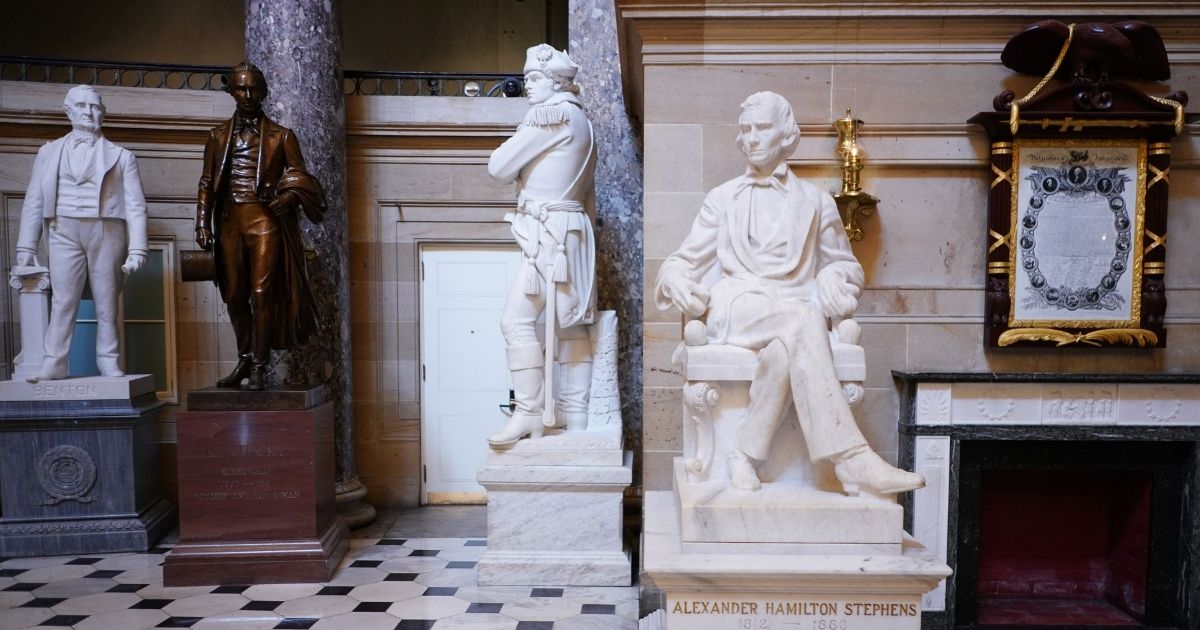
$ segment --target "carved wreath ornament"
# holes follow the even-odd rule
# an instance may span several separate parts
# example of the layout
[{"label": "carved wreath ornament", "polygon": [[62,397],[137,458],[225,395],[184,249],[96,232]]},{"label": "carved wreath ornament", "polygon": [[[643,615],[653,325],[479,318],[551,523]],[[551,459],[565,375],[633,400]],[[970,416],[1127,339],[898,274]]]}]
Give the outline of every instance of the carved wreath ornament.
[{"label": "carved wreath ornament", "polygon": [[53,498],[40,503],[44,506],[52,506],[67,500],[74,500],[80,503],[90,503],[95,500],[95,496],[88,496],[97,478],[95,463],[89,453],[83,449],[72,445],[60,445],[45,452],[40,459],[37,468],[38,481],[42,489]]},{"label": "carved wreath ornament", "polygon": [[[1033,184],[1033,193],[1029,200],[1027,213],[1021,218],[1019,245],[1020,264],[1028,275],[1032,293],[1026,300],[1026,307],[1063,309],[1068,311],[1087,310],[1118,310],[1125,299],[1117,292],[1119,278],[1127,271],[1128,256],[1133,244],[1130,219],[1126,202],[1122,195],[1130,178],[1122,173],[1120,167],[1101,168],[1079,163],[1087,158],[1087,152],[1073,152],[1071,160],[1058,167],[1033,166],[1027,180]],[[1048,198],[1062,196],[1072,201],[1103,200],[1112,214],[1115,237],[1113,256],[1105,272],[1091,286],[1068,286],[1054,283],[1042,273],[1038,256],[1036,235],[1040,213]]]}]

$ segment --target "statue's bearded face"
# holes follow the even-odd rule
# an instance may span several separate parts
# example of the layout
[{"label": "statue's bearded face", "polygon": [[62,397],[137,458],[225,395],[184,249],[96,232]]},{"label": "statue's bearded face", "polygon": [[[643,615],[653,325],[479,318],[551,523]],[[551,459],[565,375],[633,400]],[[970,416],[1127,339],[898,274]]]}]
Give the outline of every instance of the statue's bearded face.
[{"label": "statue's bearded face", "polygon": [[95,133],[101,129],[105,109],[98,94],[87,90],[78,90],[71,92],[63,108],[69,119],[74,129]]},{"label": "statue's bearded face", "polygon": [[531,105],[537,105],[543,103],[553,96],[556,90],[555,81],[550,77],[539,71],[530,71],[525,76],[525,89],[528,100]]},{"label": "statue's bearded face", "polygon": [[771,170],[785,157],[784,152],[785,144],[789,138],[789,131],[780,123],[779,116],[769,107],[754,107],[743,111],[739,119],[738,146],[751,164],[758,169]]},{"label": "statue's bearded face", "polygon": [[250,71],[240,71],[233,74],[228,85],[227,90],[235,100],[237,110],[245,114],[252,114],[260,111],[262,102],[266,96],[267,92],[265,83],[257,73]]}]

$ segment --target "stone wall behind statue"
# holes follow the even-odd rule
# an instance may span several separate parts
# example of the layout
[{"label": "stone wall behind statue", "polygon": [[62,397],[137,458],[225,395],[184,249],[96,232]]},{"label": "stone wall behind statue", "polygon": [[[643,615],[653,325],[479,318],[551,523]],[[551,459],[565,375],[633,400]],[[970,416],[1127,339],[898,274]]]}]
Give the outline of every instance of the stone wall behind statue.
[{"label": "stone wall behind statue", "polygon": [[[348,164],[347,168],[351,282],[351,330],[355,392],[353,406],[359,477],[369,490],[368,500],[378,507],[417,505],[421,464],[418,330],[417,243],[433,241],[511,242],[503,214],[514,203],[511,186],[495,183],[486,173],[488,154],[514,131],[528,107],[524,99],[423,97],[347,97]],[[196,189],[207,131],[233,113],[232,99],[222,92],[100,87],[108,112],[104,126],[105,136],[136,154],[148,202],[150,237],[173,240],[176,251],[194,249],[193,228]],[[60,105],[69,86],[0,81],[0,222],[0,267],[11,267],[22,201],[38,147],[70,130]],[[174,294],[178,402],[168,405],[160,420],[161,473],[174,488],[174,419],[191,389],[210,386],[233,367],[237,355],[224,306],[212,283],[183,283],[175,273]],[[9,362],[18,349],[19,328],[14,319],[16,292],[10,290],[0,310],[0,358]]]},{"label": "stone wall behind statue", "polygon": [[863,188],[881,199],[878,214],[865,220],[866,237],[852,246],[866,271],[867,286],[858,312],[868,364],[866,400],[856,413],[870,443],[894,463],[897,449],[897,399],[890,371],[1009,372],[1190,372],[1200,370],[1200,249],[1190,245],[1199,226],[1195,210],[1200,201],[1195,124],[1173,142],[1166,283],[1168,288],[1168,347],[1160,350],[1094,349],[984,349],[982,327],[988,174],[986,137],[966,119],[990,108],[993,96],[1008,88],[1023,96],[1038,79],[1017,76],[999,63],[1000,52],[1008,38],[1026,24],[1051,15],[1064,21],[1143,19],[1158,26],[1170,54],[1173,78],[1164,85],[1139,86],[1159,96],[1178,89],[1200,98],[1200,3],[1189,2],[1169,8],[1140,1],[1121,8],[1087,8],[1087,17],[1030,3],[991,4],[984,10],[941,2],[769,4],[743,9],[736,2],[682,3],[668,7],[648,0],[620,0],[622,51],[630,98],[644,123],[645,165],[644,490],[670,489],[669,464],[681,448],[680,376],[669,359],[681,337],[679,312],[655,310],[652,284],[662,260],[680,244],[709,189],[742,173],[745,163],[734,143],[740,101],[753,92],[772,89],[790,99],[803,133],[790,165],[794,173],[831,191],[840,188],[831,123],[849,108],[866,123],[859,142],[866,155]]}]

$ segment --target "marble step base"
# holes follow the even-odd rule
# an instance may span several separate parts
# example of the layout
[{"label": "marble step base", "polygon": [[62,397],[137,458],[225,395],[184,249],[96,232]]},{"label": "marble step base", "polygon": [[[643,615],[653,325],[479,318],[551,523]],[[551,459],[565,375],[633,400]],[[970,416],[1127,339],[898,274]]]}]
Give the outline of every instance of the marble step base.
[{"label": "marble step base", "polygon": [[578,586],[626,586],[630,585],[631,561],[627,551],[605,551],[577,552],[498,551],[489,549],[476,564],[477,577],[479,585]]},{"label": "marble step base", "polygon": [[648,618],[642,627],[671,630],[725,630],[732,628],[848,628],[856,630],[919,630],[921,626],[920,595],[936,587],[951,570],[912,538],[904,535],[900,555],[768,553],[734,544],[725,545],[723,553],[685,551],[681,539],[681,530],[674,492],[646,492],[644,504],[645,524],[642,541],[643,571],[656,588],[665,593],[664,626]]},{"label": "marble step base", "polygon": [[764,483],[759,491],[734,490],[725,478],[699,482],[688,482],[682,457],[674,460],[674,483],[681,513],[682,540],[687,543],[764,543],[830,545],[847,543],[891,546],[889,553],[899,554],[903,531],[903,509],[895,502],[869,497],[849,497],[841,493],[825,491],[810,487],[798,489],[796,484]]},{"label": "marble step base", "polygon": [[[478,470],[477,479],[488,491],[488,549],[476,565],[479,585],[629,586],[632,578],[631,564],[623,536],[623,497],[625,489],[632,481],[632,452],[625,451],[620,466],[588,465],[488,465]],[[557,462],[557,454],[550,453],[542,461]]]}]

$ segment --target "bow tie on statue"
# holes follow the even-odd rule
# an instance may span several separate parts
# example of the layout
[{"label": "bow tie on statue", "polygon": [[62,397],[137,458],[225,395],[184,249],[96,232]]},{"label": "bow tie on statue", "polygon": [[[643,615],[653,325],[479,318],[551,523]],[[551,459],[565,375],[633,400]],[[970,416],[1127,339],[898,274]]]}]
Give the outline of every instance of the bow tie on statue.
[{"label": "bow tie on statue", "polygon": [[788,169],[786,162],[781,162],[772,173],[765,177],[755,177],[749,172],[743,176],[735,194],[739,194],[747,188],[755,187],[772,188],[781,192],[785,192]]},{"label": "bow tie on statue", "polygon": [[81,148],[85,149],[89,149],[93,147],[97,138],[96,136],[88,133],[73,133],[70,135],[69,146],[73,149]]},{"label": "bow tie on statue", "polygon": [[256,135],[259,133],[259,118],[244,118],[238,117],[235,122],[235,134],[241,134],[244,132],[248,131]]}]

